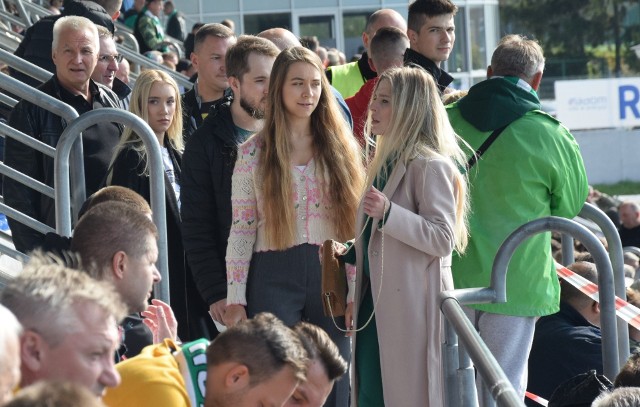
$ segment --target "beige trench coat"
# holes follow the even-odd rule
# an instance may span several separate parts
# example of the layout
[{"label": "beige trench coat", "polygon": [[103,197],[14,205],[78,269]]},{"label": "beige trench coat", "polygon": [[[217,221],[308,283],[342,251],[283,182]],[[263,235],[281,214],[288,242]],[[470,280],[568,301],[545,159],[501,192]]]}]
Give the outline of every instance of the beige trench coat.
[{"label": "beige trench coat", "polygon": [[[450,258],[454,245],[455,203],[454,171],[447,162],[439,158],[416,158],[406,166],[398,163],[382,192],[392,201],[390,213],[384,226],[384,251],[382,247],[382,232],[378,229],[372,230],[368,251],[380,353],[384,398],[386,407],[415,406],[444,407],[444,395],[441,346],[443,339],[442,318],[439,308],[438,295],[441,290],[453,289],[450,265]],[[357,272],[354,304],[360,304],[363,291],[363,264],[362,241],[356,241]],[[355,364],[352,365],[352,405],[357,406],[358,385],[356,381]],[[357,231],[362,230],[365,218],[362,206],[358,209]],[[357,341],[354,336],[352,356],[355,363]],[[354,313],[355,327],[359,324],[357,309]],[[379,301],[375,303],[381,285]]]}]

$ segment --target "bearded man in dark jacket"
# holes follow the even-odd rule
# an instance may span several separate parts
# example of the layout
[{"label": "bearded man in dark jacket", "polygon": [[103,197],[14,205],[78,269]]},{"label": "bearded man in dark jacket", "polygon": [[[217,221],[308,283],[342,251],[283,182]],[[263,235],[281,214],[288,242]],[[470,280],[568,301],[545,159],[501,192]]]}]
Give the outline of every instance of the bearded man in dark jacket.
[{"label": "bearded man in dark jacket", "polygon": [[265,106],[271,69],[279,50],[269,40],[248,36],[239,38],[237,43],[229,48],[226,57],[226,69],[234,100],[213,105],[203,123],[187,141],[183,157],[181,196],[181,208],[184,248],[198,291],[209,307],[209,313],[215,321],[221,322],[225,310],[227,285],[225,259],[228,238],[232,219],[231,204],[231,180],[239,145],[251,135],[262,129]]}]

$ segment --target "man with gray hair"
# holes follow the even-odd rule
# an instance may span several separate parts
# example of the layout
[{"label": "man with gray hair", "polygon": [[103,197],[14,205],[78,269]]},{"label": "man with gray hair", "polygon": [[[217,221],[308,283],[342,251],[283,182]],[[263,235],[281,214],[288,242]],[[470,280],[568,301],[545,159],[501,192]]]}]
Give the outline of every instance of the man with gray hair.
[{"label": "man with gray hair", "polygon": [[43,380],[65,380],[81,384],[98,396],[102,395],[106,387],[116,387],[121,380],[114,366],[114,353],[119,344],[118,322],[125,316],[125,307],[119,296],[108,283],[97,281],[85,273],[66,267],[60,260],[35,254],[17,277],[9,282],[0,295],[0,302],[16,315],[24,330],[20,339],[20,347],[22,380],[19,384],[22,388]]},{"label": "man with gray hair", "polygon": [[14,315],[5,307],[0,304],[0,325],[3,329],[0,329],[0,405],[4,405],[12,398],[14,390],[20,382],[20,336],[22,332],[22,327]]},{"label": "man with gray hair", "polygon": [[[541,47],[537,42],[518,35],[509,35],[502,38],[493,54],[487,73],[488,79],[473,86],[466,97],[447,107],[450,121],[455,131],[470,147],[467,173],[471,184],[469,198],[473,213],[469,216],[470,238],[465,254],[454,254],[451,262],[455,288],[489,287],[493,262],[498,249],[507,236],[520,226],[532,220],[552,215],[567,218],[575,217],[583,206],[588,192],[586,173],[578,145],[568,129],[552,117],[542,112],[537,92],[542,77],[545,61]],[[525,397],[527,362],[537,317],[553,314],[559,311],[560,288],[550,248],[550,233],[543,233],[530,238],[519,247],[510,261],[507,280],[507,303],[474,305],[468,307],[468,316],[520,396]],[[479,382],[478,391],[482,402],[492,396]]]},{"label": "man with gray hair", "polygon": [[[54,76],[38,88],[42,92],[68,104],[80,114],[102,107],[120,107],[118,97],[110,89],[93,81],[91,76],[97,63],[100,46],[98,31],[94,23],[84,17],[66,16],[56,21],[53,31],[52,58],[56,68]],[[83,131],[84,166],[86,194],[90,196],[101,186],[112,156],[113,149],[119,141],[123,126],[115,123],[99,122]],[[10,126],[39,141],[55,147],[67,123],[63,118],[33,103],[23,100],[14,107],[9,122]],[[13,139],[7,139],[5,149],[5,164],[52,188],[54,184],[54,168],[53,159]],[[5,176],[3,194],[9,206],[43,223],[54,226],[54,200],[10,178]],[[10,218],[13,239],[16,249],[25,253],[41,245],[43,240],[42,234]]]}]

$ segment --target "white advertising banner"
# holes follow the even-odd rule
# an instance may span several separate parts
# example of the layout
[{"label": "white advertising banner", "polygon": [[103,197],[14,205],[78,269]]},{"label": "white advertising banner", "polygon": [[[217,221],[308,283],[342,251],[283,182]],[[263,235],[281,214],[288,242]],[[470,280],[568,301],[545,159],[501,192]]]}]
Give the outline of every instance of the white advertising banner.
[{"label": "white advertising banner", "polygon": [[616,78],[610,79],[555,81],[555,88],[557,115],[558,119],[571,130],[580,129],[591,129],[629,127],[640,126],[640,78]]}]

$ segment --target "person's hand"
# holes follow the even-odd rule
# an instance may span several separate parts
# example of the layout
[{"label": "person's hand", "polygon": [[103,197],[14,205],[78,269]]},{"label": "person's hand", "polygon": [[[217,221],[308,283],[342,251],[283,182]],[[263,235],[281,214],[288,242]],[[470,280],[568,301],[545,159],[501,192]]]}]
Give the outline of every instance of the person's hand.
[{"label": "person's hand", "polygon": [[350,337],[353,335],[353,318],[354,304],[355,303],[351,302],[347,304],[345,311],[345,323],[347,332],[346,332],[345,336]]},{"label": "person's hand", "polygon": [[140,314],[144,317],[143,322],[153,333],[153,340],[155,344],[162,342],[165,338],[169,338],[173,340],[177,340],[177,329],[178,323],[170,306],[167,304],[157,299],[153,299],[147,309]]},{"label": "person's hand", "polygon": [[238,304],[227,305],[223,318],[224,325],[225,325],[229,328],[234,326],[240,322],[247,319],[246,313],[245,306]]},{"label": "person's hand", "polygon": [[[335,253],[339,256],[343,254],[347,251],[347,246],[341,242],[333,241],[333,249]],[[318,252],[320,263],[322,263],[323,256],[324,252],[324,245],[320,245],[319,248],[319,252]]]},{"label": "person's hand", "polygon": [[363,208],[365,213],[371,217],[377,219],[382,219],[384,216],[385,209],[388,209],[390,205],[387,197],[381,192],[379,190],[372,186],[369,191],[365,194],[363,202]]},{"label": "person's hand", "polygon": [[226,299],[222,299],[210,305],[209,309],[209,313],[213,320],[214,320],[220,323],[223,323],[224,316],[226,309]]}]

